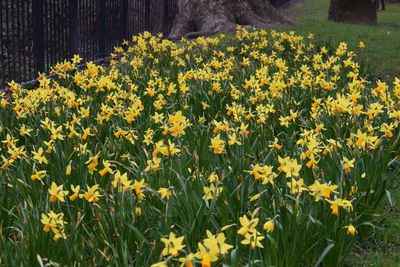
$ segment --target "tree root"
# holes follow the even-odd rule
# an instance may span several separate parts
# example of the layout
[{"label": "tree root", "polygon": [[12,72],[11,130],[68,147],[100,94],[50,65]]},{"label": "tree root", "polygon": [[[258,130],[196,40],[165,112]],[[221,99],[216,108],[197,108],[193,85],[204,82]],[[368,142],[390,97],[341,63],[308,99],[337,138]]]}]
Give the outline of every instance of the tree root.
[{"label": "tree root", "polygon": [[177,40],[183,37],[188,39],[203,36],[209,36],[221,33],[232,33],[236,31],[237,25],[241,25],[249,29],[262,29],[282,26],[294,23],[291,20],[280,14],[266,1],[262,0],[180,0],[178,4],[179,10],[174,26],[170,34],[169,38],[173,40]]}]

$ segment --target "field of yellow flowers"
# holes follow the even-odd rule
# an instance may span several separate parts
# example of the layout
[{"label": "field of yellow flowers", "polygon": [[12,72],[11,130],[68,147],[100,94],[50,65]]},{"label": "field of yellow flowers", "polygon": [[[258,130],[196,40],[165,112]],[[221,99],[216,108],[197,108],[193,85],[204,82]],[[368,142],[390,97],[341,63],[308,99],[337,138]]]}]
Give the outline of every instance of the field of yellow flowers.
[{"label": "field of yellow flowers", "polygon": [[10,94],[0,93],[0,263],[9,266],[95,266],[268,266],[341,266],[357,239],[374,227],[370,221],[380,200],[386,195],[387,168],[399,156],[400,80],[396,78],[393,84],[368,80],[354,53],[343,42],[336,48],[325,47],[314,40],[312,35],[306,37],[272,31],[248,32],[241,28],[233,38],[214,37],[176,43],[145,33],[115,49],[110,68],[90,63],[80,71],[75,66],[82,60],[77,56],[53,67],[56,78],[40,77],[38,89],[28,91],[15,82],[10,83]]}]

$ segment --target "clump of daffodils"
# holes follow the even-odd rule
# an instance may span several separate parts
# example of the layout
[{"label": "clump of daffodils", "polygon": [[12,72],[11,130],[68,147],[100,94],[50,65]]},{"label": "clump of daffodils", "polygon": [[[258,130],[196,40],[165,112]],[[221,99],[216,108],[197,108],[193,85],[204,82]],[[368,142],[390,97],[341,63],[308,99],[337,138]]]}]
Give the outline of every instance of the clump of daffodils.
[{"label": "clump of daffodils", "polygon": [[[315,41],[313,35],[299,37],[293,32],[259,31],[253,32],[240,28],[232,39],[221,36],[174,42],[146,33],[134,37],[122,47],[116,47],[108,67],[88,62],[84,68],[78,70],[79,56],[54,66],[52,71],[57,77],[40,76],[38,88],[30,91],[12,81],[9,94],[0,91],[0,176],[11,197],[3,202],[15,219],[4,221],[3,229],[22,229],[20,235],[7,230],[7,242],[22,255],[25,249],[19,242],[49,248],[40,255],[61,264],[72,265],[58,250],[61,242],[55,243],[44,232],[53,233],[53,240],[60,240],[79,254],[71,257],[104,265],[143,265],[164,266],[181,264],[186,266],[237,265],[259,262],[263,265],[309,266],[315,264],[324,253],[323,266],[338,266],[366,223],[385,192],[386,168],[398,147],[400,111],[400,79],[396,78],[393,83],[367,80],[355,53],[343,41],[336,49],[329,49]],[[38,229],[46,238],[37,240]],[[32,227],[19,227],[25,222]],[[361,41],[358,48],[366,47]]]}]

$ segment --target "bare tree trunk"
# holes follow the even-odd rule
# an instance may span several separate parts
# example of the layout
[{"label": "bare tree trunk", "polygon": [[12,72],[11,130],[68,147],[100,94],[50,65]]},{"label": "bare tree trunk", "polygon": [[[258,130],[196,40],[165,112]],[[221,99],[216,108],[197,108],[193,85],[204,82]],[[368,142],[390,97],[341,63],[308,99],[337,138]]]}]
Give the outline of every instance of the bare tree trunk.
[{"label": "bare tree trunk", "polygon": [[202,36],[207,36],[219,33],[234,32],[237,25],[241,25],[255,29],[268,28],[290,24],[293,24],[290,20],[280,14],[265,0],[179,0],[178,5],[179,11],[173,28],[170,34],[170,39],[191,38]]},{"label": "bare tree trunk", "polygon": [[356,24],[377,25],[377,2],[372,0],[331,0],[330,5],[328,19],[337,22],[347,23],[352,24]]}]

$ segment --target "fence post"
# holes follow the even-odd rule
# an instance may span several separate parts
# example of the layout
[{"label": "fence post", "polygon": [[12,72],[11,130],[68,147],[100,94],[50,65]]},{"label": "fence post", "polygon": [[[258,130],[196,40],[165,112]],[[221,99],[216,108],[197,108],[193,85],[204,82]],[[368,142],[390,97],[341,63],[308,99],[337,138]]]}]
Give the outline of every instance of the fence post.
[{"label": "fence post", "polygon": [[[6,63],[4,62],[5,60],[2,55],[4,54],[3,49],[3,45],[0,45],[0,56],[1,54],[0,63],[0,67],[2,70],[0,73],[0,91],[2,90],[5,85],[5,65]],[[5,28],[6,26],[5,22],[3,25],[3,12],[2,8],[3,4],[2,2],[0,5],[0,28]],[[0,34],[0,43],[3,44],[3,34]]]},{"label": "fence post", "polygon": [[129,34],[128,33],[128,10],[129,6],[128,4],[128,0],[122,0],[121,7],[121,41],[127,38]]},{"label": "fence post", "polygon": [[164,14],[163,29],[164,37],[167,37],[169,29],[169,2],[168,0],[164,0]]},{"label": "fence post", "polygon": [[98,0],[98,37],[99,49],[99,53],[100,57],[104,57],[106,54],[106,0]]},{"label": "fence post", "polygon": [[71,57],[76,54],[78,54],[78,4],[77,0],[69,0],[69,24],[70,48],[70,55]]},{"label": "fence post", "polygon": [[34,66],[35,73],[40,72],[45,72],[44,51],[44,24],[43,19],[44,15],[43,8],[43,0],[32,0],[32,9],[33,31],[33,51],[35,63]]},{"label": "fence post", "polygon": [[150,26],[150,10],[151,12],[150,5],[150,0],[145,0],[145,30],[147,31],[151,31]]}]

